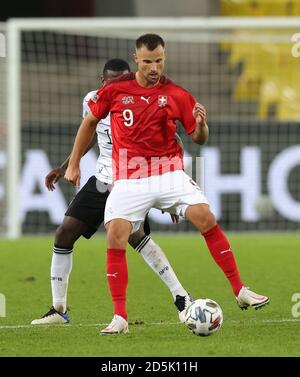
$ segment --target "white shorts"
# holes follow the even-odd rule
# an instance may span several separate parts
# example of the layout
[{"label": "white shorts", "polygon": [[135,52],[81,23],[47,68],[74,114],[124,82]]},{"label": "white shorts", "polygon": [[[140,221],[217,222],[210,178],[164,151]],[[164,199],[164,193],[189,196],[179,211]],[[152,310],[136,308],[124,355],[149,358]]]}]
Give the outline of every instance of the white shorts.
[{"label": "white shorts", "polygon": [[138,230],[146,215],[151,208],[155,208],[184,217],[186,210],[189,205],[202,204],[208,204],[208,201],[198,185],[182,170],[176,170],[176,171],[146,178],[122,180],[116,181],[106,203],[104,222],[105,224],[114,219],[121,218],[129,221],[132,225],[132,233]]}]

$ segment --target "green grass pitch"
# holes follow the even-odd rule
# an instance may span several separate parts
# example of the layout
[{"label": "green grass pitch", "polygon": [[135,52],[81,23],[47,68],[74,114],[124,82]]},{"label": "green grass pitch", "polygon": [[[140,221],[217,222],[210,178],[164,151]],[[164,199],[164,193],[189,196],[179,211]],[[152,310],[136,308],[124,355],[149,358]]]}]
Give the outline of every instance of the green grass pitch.
[{"label": "green grass pitch", "polygon": [[35,327],[30,325],[31,320],[45,313],[51,304],[49,273],[53,238],[49,237],[23,238],[17,241],[0,240],[0,292],[6,296],[6,317],[0,317],[0,356],[194,356],[300,356],[300,319],[292,317],[292,295],[300,290],[300,236],[296,234],[250,234],[229,234],[242,278],[254,291],[270,296],[271,303],[263,309],[242,311],[238,308],[228,282],[212,259],[201,237],[194,234],[152,235],[166,253],[183,285],[197,298],[208,297],[217,301],[223,309],[224,321],[221,331],[209,337],[201,338],[190,333],[184,325],[179,323],[173,300],[168,290],[137,253],[128,246],[127,257],[129,268],[128,308],[130,327],[130,334],[107,337],[99,335],[99,329],[112,318],[112,306],[105,274],[105,237],[98,236],[88,241],[83,239],[77,243],[74,251],[73,268],[69,286],[68,304],[71,321],[70,325]]}]

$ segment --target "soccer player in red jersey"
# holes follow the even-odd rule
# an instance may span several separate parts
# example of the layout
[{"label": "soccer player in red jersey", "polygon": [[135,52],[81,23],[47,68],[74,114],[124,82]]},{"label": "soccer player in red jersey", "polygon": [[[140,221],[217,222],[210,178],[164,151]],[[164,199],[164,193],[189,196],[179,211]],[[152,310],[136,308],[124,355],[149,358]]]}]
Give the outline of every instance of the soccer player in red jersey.
[{"label": "soccer player in red jersey", "polygon": [[[104,220],[105,205],[113,179],[112,174],[112,144],[111,140],[110,115],[105,119],[101,119],[97,125],[95,137],[92,144],[98,143],[100,153],[97,162],[95,176],[91,177],[80,191],[75,195],[66,212],[62,223],[56,231],[51,266],[51,278],[52,306],[49,311],[40,318],[32,320],[31,325],[48,325],[65,324],[70,321],[67,309],[67,299],[68,285],[73,263],[73,248],[78,238],[82,236],[88,239],[95,233]],[[183,322],[185,308],[192,302],[192,298],[182,285],[162,249],[154,241],[151,237],[150,226],[146,216],[145,221],[137,232],[131,235],[128,242],[143,258],[150,268],[156,273],[169,289],[179,313],[179,320]],[[110,59],[105,63],[101,77],[102,85],[123,74],[130,72],[130,67],[126,61],[119,59]],[[45,183],[47,188],[51,191],[55,189],[55,183],[64,176],[69,162],[69,157],[61,166],[53,170],[46,176]],[[84,97],[83,104],[83,119],[90,111],[87,103],[98,92],[93,90]],[[172,220],[176,223],[176,217],[172,215]]]},{"label": "soccer player in red jersey", "polygon": [[182,150],[175,136],[176,128],[176,121],[180,121],[194,143],[203,144],[208,140],[209,130],[207,125],[205,108],[187,91],[163,76],[165,60],[165,44],[162,38],[155,34],[144,34],[136,40],[135,60],[138,68],[136,73],[130,73],[112,81],[98,92],[89,102],[91,112],[82,123],[78,131],[65,178],[78,185],[80,181],[80,173],[79,162],[94,133],[98,121],[110,112],[113,142],[114,186],[106,203],[105,218],[107,233],[107,275],[114,306],[114,317],[109,326],[101,331],[102,335],[128,332],[126,304],[126,291],[128,280],[126,257],[126,244],[130,234],[136,230],[151,207],[156,208],[183,216],[191,222],[200,231],[206,242],[212,256],[224,273],[231,285],[239,306],[244,309],[250,306],[257,308],[266,305],[269,301],[268,297],[256,294],[245,287],[240,277],[229,242],[217,223],[206,198],[197,184],[184,172]]}]

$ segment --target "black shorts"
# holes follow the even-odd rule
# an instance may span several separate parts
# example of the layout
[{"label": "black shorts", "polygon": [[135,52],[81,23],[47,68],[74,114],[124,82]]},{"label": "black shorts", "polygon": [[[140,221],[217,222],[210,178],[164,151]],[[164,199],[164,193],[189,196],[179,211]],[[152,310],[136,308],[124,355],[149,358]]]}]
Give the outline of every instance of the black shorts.
[{"label": "black shorts", "polygon": [[[77,219],[83,222],[88,226],[88,230],[82,235],[88,239],[95,233],[104,220],[104,214],[106,201],[109,195],[109,191],[102,192],[97,189],[97,180],[95,176],[92,176],[77,194],[71,202],[64,216],[69,216]],[[150,233],[150,227],[146,216],[144,224],[144,231],[148,236]],[[107,184],[101,183],[102,187]]]}]

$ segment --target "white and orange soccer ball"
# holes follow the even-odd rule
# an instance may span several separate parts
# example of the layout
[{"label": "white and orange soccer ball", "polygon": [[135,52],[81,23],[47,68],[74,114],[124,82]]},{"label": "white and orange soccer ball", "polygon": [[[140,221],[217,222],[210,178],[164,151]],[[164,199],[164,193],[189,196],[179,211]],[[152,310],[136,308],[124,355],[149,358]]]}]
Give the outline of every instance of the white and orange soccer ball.
[{"label": "white and orange soccer ball", "polygon": [[198,299],[192,302],[188,307],[185,312],[185,323],[189,330],[194,334],[200,336],[208,336],[216,332],[221,328],[223,321],[223,313],[221,307],[214,301],[210,299],[206,298],[204,299]]}]

